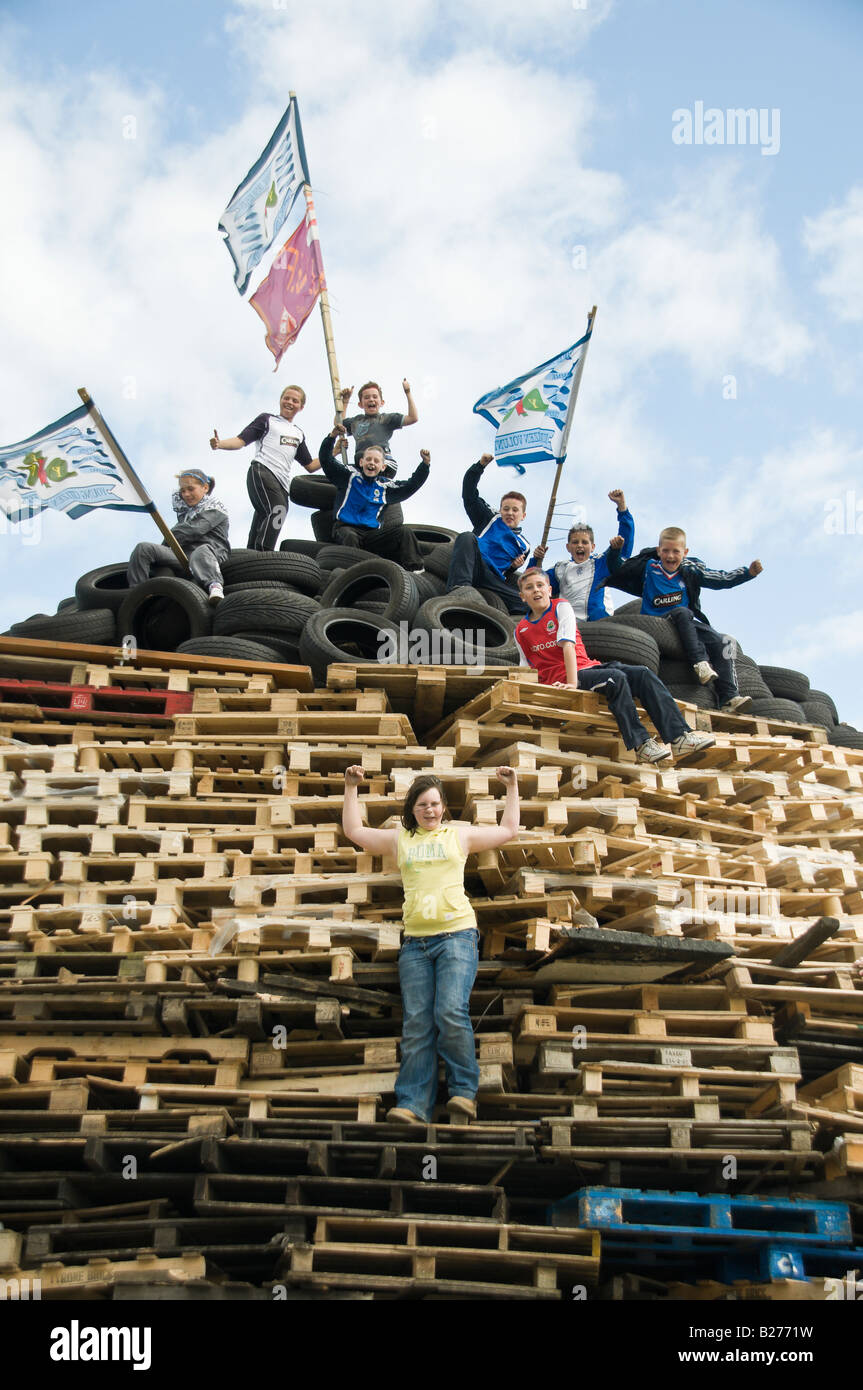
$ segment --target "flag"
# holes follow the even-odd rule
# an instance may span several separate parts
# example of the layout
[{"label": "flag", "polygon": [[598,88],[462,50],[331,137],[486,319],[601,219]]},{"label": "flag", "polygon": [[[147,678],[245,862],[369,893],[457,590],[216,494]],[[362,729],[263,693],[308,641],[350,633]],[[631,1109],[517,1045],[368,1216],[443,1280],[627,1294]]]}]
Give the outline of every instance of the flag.
[{"label": "flag", "polygon": [[309,178],[296,98],[292,95],[289,105],[266,148],[235,191],[218,225],[234,263],[234,278],[239,294],[244,294],[254,269],[276,237],[289,215],[297,194]]},{"label": "flag", "polygon": [[274,260],[271,271],[248,301],[262,319],[267,330],[265,341],[275,358],[277,368],[284,352],[295,340],[313,308],[319,293],[326,287],[318,239],[317,223],[312,211],[308,212]]},{"label": "flag", "polygon": [[527,464],[549,461],[560,462],[565,427],[578,365],[586,349],[590,336],[590,331],[574,345],[505,386],[494,390],[477,401],[472,409],[497,427],[494,445],[495,459],[500,466],[513,466],[521,473]]},{"label": "flag", "polygon": [[86,406],[81,406],[40,432],[19,443],[0,448],[0,508],[11,522],[19,522],[45,509],[65,512],[75,520],[96,508],[147,511],[153,506],[144,502],[122,470],[102,433],[96,426]]}]

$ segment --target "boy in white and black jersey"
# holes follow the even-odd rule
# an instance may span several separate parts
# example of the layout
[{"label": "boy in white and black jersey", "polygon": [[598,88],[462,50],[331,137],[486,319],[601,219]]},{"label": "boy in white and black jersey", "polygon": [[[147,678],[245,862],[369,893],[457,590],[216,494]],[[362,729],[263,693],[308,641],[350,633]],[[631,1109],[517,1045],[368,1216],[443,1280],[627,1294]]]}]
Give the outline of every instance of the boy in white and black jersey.
[{"label": "boy in white and black jersey", "polygon": [[254,515],[248,541],[249,549],[274,551],[288,511],[290,483],[295,464],[299,464],[310,473],[320,468],[319,460],[311,457],[303,430],[293,421],[306,402],[305,390],[292,384],[284,389],[280,398],[280,413],[276,415],[264,413],[258,416],[236,436],[221,440],[215,430],[210,442],[211,449],[236,450],[256,442],[257,446],[247,477],[247,490],[254,509]]}]

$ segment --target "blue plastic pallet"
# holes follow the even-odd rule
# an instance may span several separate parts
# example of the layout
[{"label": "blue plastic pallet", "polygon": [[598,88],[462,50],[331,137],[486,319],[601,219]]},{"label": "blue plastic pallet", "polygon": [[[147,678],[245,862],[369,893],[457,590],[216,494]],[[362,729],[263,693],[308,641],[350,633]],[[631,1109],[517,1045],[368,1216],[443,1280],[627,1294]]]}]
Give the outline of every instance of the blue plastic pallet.
[{"label": "blue plastic pallet", "polygon": [[741,1196],[602,1187],[584,1188],[548,1208],[549,1224],[557,1226],[574,1226],[602,1231],[604,1249],[621,1241],[629,1247],[645,1244],[671,1252],[724,1247],[753,1242],[762,1244],[772,1242],[795,1248],[809,1244],[847,1246],[853,1238],[848,1203],[785,1198]]}]

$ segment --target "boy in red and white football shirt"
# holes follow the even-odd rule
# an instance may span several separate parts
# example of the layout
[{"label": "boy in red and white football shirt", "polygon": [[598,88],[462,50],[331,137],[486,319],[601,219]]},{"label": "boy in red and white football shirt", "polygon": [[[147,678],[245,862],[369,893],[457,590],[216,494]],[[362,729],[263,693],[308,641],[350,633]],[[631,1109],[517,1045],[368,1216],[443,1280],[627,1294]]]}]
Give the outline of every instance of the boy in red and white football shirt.
[{"label": "boy in red and white football shirt", "polygon": [[[515,636],[522,664],[536,668],[542,684],[574,689],[596,689],[605,694],[627,749],[634,750],[639,762],[658,762],[675,754],[681,756],[705,749],[716,742],[712,735],[697,733],[689,728],[664,684],[645,666],[592,661],[586,652],[571,605],[562,598],[552,599],[550,582],[545,572],[533,567],[518,579],[519,592],[530,612],[516,625]],[[667,745],[652,738],[638,717],[633,695],[641,701]]]}]

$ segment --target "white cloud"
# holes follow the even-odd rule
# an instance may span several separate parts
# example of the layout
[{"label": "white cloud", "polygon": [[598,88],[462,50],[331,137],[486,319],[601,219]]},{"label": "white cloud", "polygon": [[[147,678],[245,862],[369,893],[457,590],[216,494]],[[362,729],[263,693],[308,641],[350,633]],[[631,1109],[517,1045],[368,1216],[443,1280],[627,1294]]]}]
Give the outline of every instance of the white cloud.
[{"label": "white cloud", "polygon": [[858,185],[850,189],[843,204],[829,208],[817,216],[804,220],[804,244],[811,255],[825,263],[827,268],[815,284],[838,319],[845,322],[863,322],[863,186]]}]

